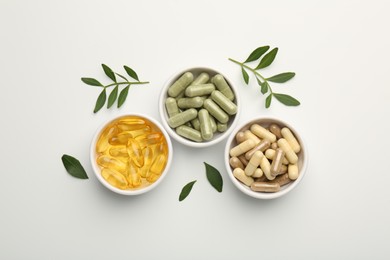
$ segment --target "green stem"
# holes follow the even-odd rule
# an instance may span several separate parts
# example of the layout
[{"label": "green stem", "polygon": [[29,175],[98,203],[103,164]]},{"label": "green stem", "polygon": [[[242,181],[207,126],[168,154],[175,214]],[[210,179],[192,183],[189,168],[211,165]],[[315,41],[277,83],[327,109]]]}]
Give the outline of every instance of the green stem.
[{"label": "green stem", "polygon": [[147,84],[150,82],[131,82],[125,81],[127,82],[120,82],[114,83],[104,86],[104,88],[105,88],[117,85],[121,85],[125,84],[132,85],[143,84]]}]

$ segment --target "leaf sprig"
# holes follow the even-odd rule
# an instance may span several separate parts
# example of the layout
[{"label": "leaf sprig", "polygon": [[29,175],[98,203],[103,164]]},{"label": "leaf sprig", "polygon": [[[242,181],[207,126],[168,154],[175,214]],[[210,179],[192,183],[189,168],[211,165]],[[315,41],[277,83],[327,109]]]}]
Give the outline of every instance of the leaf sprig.
[{"label": "leaf sprig", "polygon": [[[240,65],[243,78],[245,83],[248,85],[249,81],[249,75],[247,71],[249,71],[253,73],[263,95],[269,93],[265,101],[265,107],[269,109],[273,97],[277,99],[280,102],[287,106],[296,106],[301,105],[299,101],[293,97],[289,95],[280,93],[275,93],[268,82],[280,83],[284,83],[291,79],[295,76],[295,72],[286,72],[275,75],[268,78],[259,73],[259,70],[267,67],[271,65],[275,58],[278,52],[278,48],[274,48],[267,53],[270,48],[269,46],[262,46],[257,48],[253,51],[244,62],[240,62],[236,60],[229,58],[229,60],[239,65]],[[261,58],[260,62],[258,63],[256,67],[252,68],[246,64],[252,62],[259,60]]]},{"label": "leaf sprig", "polygon": [[[88,78],[84,77],[80,79],[85,83],[85,84],[98,87],[102,87],[103,89],[99,95],[95,104],[94,113],[98,112],[105,104],[107,102],[107,108],[111,108],[117,99],[117,107],[119,108],[123,105],[127,98],[129,89],[131,85],[142,84],[147,84],[150,82],[140,82],[137,73],[131,68],[125,65],[124,64],[124,68],[128,76],[137,81],[130,81],[129,79],[122,75],[113,71],[111,68],[104,64],[101,64],[105,74],[114,82],[110,84],[104,85],[97,80],[93,78]],[[114,86],[114,87],[110,93],[107,100],[107,88],[111,87]],[[125,87],[119,92],[119,85],[124,85]],[[118,81],[116,75],[123,80],[124,81]]]}]

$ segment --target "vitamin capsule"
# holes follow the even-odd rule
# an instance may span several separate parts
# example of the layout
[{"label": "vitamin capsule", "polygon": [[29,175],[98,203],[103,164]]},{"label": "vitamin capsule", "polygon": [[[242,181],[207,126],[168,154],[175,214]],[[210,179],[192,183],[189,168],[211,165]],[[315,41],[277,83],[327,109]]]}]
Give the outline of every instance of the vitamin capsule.
[{"label": "vitamin capsule", "polygon": [[286,173],[281,175],[280,175],[275,178],[274,180],[270,181],[270,183],[277,183],[281,186],[283,186],[291,182],[292,180],[289,178],[288,173]]},{"label": "vitamin capsule", "polygon": [[161,175],[165,167],[167,160],[167,158],[165,154],[159,154],[155,159],[152,164],[150,168],[151,175],[152,174]]},{"label": "vitamin capsule", "polygon": [[200,123],[198,118],[194,118],[196,119],[191,120],[192,127],[196,130],[200,131]]},{"label": "vitamin capsule", "polygon": [[260,151],[256,151],[250,159],[249,162],[246,166],[244,171],[247,176],[252,176],[255,171],[260,164],[261,161],[264,156],[262,152]]},{"label": "vitamin capsule", "polygon": [[114,145],[126,145],[128,141],[128,139],[133,138],[133,136],[131,132],[129,131],[125,131],[113,136],[109,139],[109,144]]},{"label": "vitamin capsule", "polygon": [[292,149],[288,142],[283,138],[282,138],[277,141],[279,147],[284,151],[286,155],[285,155],[288,161],[292,164],[293,164],[297,163],[298,159],[298,157]]},{"label": "vitamin capsule", "polygon": [[234,94],[222,75],[218,74],[214,76],[211,81],[215,85],[217,89],[225,95],[229,100],[233,101],[234,99]]},{"label": "vitamin capsule", "polygon": [[207,141],[208,140],[212,139],[213,135],[211,124],[208,111],[206,109],[202,109],[198,112],[198,116],[200,123],[200,127],[202,138],[202,139]]},{"label": "vitamin capsule", "polygon": [[176,128],[176,133],[181,136],[190,140],[197,142],[202,142],[203,139],[202,138],[200,131],[194,129],[183,125]]},{"label": "vitamin capsule", "polygon": [[278,139],[282,138],[281,131],[280,127],[276,124],[271,124],[269,127],[269,131],[274,134],[277,138]]},{"label": "vitamin capsule", "polygon": [[241,168],[237,168],[233,170],[233,176],[247,186],[250,186],[254,181],[255,180],[251,177],[246,175],[245,174],[244,170],[240,169]]},{"label": "vitamin capsule", "polygon": [[115,126],[113,126],[106,129],[102,132],[98,141],[96,145],[96,150],[98,153],[102,153],[106,151],[110,146],[109,143],[109,139],[111,138],[118,133],[118,128]]},{"label": "vitamin capsule", "polygon": [[241,161],[244,166],[245,166],[249,163],[247,159],[246,161],[245,155],[243,154],[237,157],[240,161]]},{"label": "vitamin capsule", "polygon": [[295,180],[297,179],[299,175],[298,166],[297,164],[289,164],[288,167],[288,175],[291,180]]},{"label": "vitamin capsule", "polygon": [[179,113],[179,109],[177,104],[176,99],[169,97],[168,97],[165,102],[166,109],[169,117],[171,117]]},{"label": "vitamin capsule", "polygon": [[142,149],[138,141],[134,139],[129,139],[128,143],[127,144],[127,152],[129,157],[130,157],[137,167],[142,167],[144,163],[144,157],[143,159]]},{"label": "vitamin capsule", "polygon": [[256,144],[260,142],[261,140],[249,130],[245,130],[244,133],[246,141],[248,139],[253,139],[251,140],[255,141]]},{"label": "vitamin capsule", "polygon": [[266,139],[270,141],[270,143],[275,142],[276,140],[276,136],[272,133],[263,127],[257,124],[253,124],[250,129],[252,133],[256,135],[257,136],[262,139]]},{"label": "vitamin capsule", "polygon": [[283,150],[279,148],[278,148],[275,153],[274,158],[271,164],[271,174],[272,176],[276,176],[279,175],[284,157],[285,154]]},{"label": "vitamin capsule", "polygon": [[260,163],[260,167],[262,170],[264,174],[267,178],[269,180],[273,180],[275,177],[271,175],[271,171],[270,170],[271,166],[269,161],[268,160],[265,156],[263,156]]},{"label": "vitamin capsule", "polygon": [[[271,149],[267,149],[265,152],[265,156],[270,160],[274,160],[275,152],[275,150]],[[284,157],[282,160],[282,164],[288,165],[289,163],[289,161]]]},{"label": "vitamin capsule", "polygon": [[250,160],[252,156],[253,156],[256,151],[260,151],[263,152],[270,146],[270,142],[266,139],[265,139],[260,142],[253,148],[247,152],[246,151],[245,158],[248,160]]},{"label": "vitamin capsule", "polygon": [[238,132],[235,137],[237,144],[239,144],[245,141],[246,139],[244,133],[245,132]]},{"label": "vitamin capsule", "polygon": [[188,87],[187,87],[185,91],[185,95],[188,97],[193,97],[209,95],[215,90],[215,88],[214,84],[209,83],[207,84],[192,85]]},{"label": "vitamin capsule", "polygon": [[299,153],[301,148],[297,140],[289,128],[285,127],[281,130],[281,133],[283,137],[289,144],[292,149],[295,153]]},{"label": "vitamin capsule", "polygon": [[170,86],[168,90],[168,94],[170,97],[174,97],[178,96],[181,92],[185,90],[187,86],[191,85],[190,84],[193,80],[193,74],[190,72],[186,72],[175,82]]},{"label": "vitamin capsule", "polygon": [[133,163],[129,163],[128,173],[126,177],[126,178],[128,182],[130,187],[135,188],[141,187],[142,181],[141,177],[139,173],[139,168],[134,165]]},{"label": "vitamin capsule", "polygon": [[245,153],[246,152],[253,148],[256,144],[253,140],[249,139],[245,141],[234,147],[230,150],[230,156],[235,157],[233,156],[238,156]]},{"label": "vitamin capsule", "polygon": [[113,169],[105,168],[103,168],[101,172],[102,177],[110,184],[115,187],[120,189],[124,190],[128,188],[128,183],[124,175],[123,175],[119,172]]},{"label": "vitamin capsule", "polygon": [[165,139],[162,139],[164,140],[160,143],[152,146],[153,150],[153,154],[155,158],[156,157],[160,154],[164,154],[167,155],[168,153],[168,147]]},{"label": "vitamin capsule", "polygon": [[288,169],[287,165],[282,164],[280,171],[278,175],[280,175],[286,173]]},{"label": "vitamin capsule", "polygon": [[220,91],[216,90],[211,93],[211,99],[223,109],[227,114],[232,115],[236,114],[237,112],[237,106],[231,101],[223,94]]},{"label": "vitamin capsule", "polygon": [[205,72],[201,72],[203,73],[200,73],[198,77],[196,77],[192,83],[191,84],[191,85],[195,85],[204,84],[208,82],[210,77],[209,78],[209,74]]},{"label": "vitamin capsule", "polygon": [[256,169],[252,176],[254,178],[259,178],[263,176],[263,172],[260,168],[256,168]]},{"label": "vitamin capsule", "polygon": [[182,98],[178,100],[178,107],[182,109],[193,108],[199,108],[203,106],[203,99],[200,97],[195,97],[191,98]]},{"label": "vitamin capsule", "polygon": [[123,119],[118,121],[117,126],[121,131],[132,131],[144,128],[146,125],[146,124],[145,120],[137,118],[129,118],[127,119]]},{"label": "vitamin capsule", "polygon": [[157,144],[161,142],[164,138],[163,134],[160,132],[154,132],[150,133],[147,133],[143,135],[141,135],[135,138],[135,139],[139,144],[141,148],[142,149],[146,147],[147,146]]},{"label": "vitamin capsule", "polygon": [[127,149],[125,145],[120,145],[122,146],[112,146],[109,150],[109,154],[114,157],[128,157]]},{"label": "vitamin capsule", "polygon": [[168,119],[168,123],[171,128],[175,128],[188,122],[197,117],[197,110],[193,108],[188,109]]},{"label": "vitamin capsule", "polygon": [[160,176],[159,174],[152,173],[145,179],[150,183],[154,183]]},{"label": "vitamin capsule", "polygon": [[123,162],[117,159],[110,156],[104,155],[102,155],[97,158],[97,164],[101,167],[105,168],[109,168],[117,171],[122,173],[123,172],[126,170],[126,164]]},{"label": "vitamin capsule", "polygon": [[226,124],[227,123],[223,124],[219,122],[217,124],[217,128],[218,132],[224,132],[228,129],[228,125]]},{"label": "vitamin capsule", "polygon": [[280,190],[280,186],[279,183],[261,182],[253,182],[250,187],[251,189],[251,190],[259,192],[269,192],[267,193],[277,192]]},{"label": "vitamin capsule", "polygon": [[209,115],[211,127],[214,134],[217,130],[217,124],[213,116]]},{"label": "vitamin capsule", "polygon": [[151,127],[148,125],[146,125],[146,126],[140,129],[136,130],[128,131],[132,134],[133,138],[135,138],[140,135],[145,134],[149,132],[151,132]]},{"label": "vitamin capsule", "polygon": [[229,117],[215,102],[210,99],[206,99],[203,104],[204,108],[207,109],[212,116],[221,123],[227,123],[229,119]]},{"label": "vitamin capsule", "polygon": [[274,141],[271,145],[271,148],[274,150],[276,150],[278,147],[277,143],[275,142]]},{"label": "vitamin capsule", "polygon": [[150,167],[153,161],[153,149],[150,147],[145,147],[142,152],[143,152],[144,164],[140,170],[139,173],[141,176],[141,177],[145,178],[149,176],[149,173]]},{"label": "vitamin capsule", "polygon": [[237,168],[244,169],[244,166],[240,160],[236,157],[231,157],[229,161],[230,164],[233,169]]}]

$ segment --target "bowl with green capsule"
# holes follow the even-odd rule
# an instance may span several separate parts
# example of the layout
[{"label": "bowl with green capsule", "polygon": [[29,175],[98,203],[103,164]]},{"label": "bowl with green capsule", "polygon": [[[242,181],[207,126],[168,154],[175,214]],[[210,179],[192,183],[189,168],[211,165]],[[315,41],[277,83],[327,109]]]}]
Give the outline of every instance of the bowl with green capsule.
[{"label": "bowl with green capsule", "polygon": [[169,135],[178,142],[184,145],[197,148],[208,147],[218,143],[228,137],[238,121],[240,113],[240,99],[236,88],[229,79],[221,72],[212,68],[199,66],[183,69],[173,74],[165,83],[160,94],[159,103],[159,110],[162,123]]}]

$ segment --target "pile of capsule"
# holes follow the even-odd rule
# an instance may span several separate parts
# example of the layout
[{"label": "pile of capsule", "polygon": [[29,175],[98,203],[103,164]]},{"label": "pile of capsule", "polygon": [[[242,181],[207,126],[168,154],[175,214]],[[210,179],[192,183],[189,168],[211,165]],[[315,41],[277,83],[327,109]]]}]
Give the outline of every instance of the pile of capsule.
[{"label": "pile of capsule", "polygon": [[216,131],[223,132],[227,130],[230,116],[235,115],[237,111],[237,107],[234,102],[235,98],[234,94],[230,87],[222,75],[218,74],[213,77],[209,83],[210,75],[204,72],[194,79],[192,72],[186,72],[168,88],[168,97],[165,102],[166,109],[169,117],[168,122],[170,127],[176,129],[177,134],[192,141],[199,142],[211,140]]},{"label": "pile of capsule", "polygon": [[168,149],[166,140],[160,129],[147,119],[135,116],[126,116],[112,122],[104,128],[99,137],[96,145],[97,163],[101,170],[101,174],[105,180],[113,186],[122,190],[143,188],[153,183],[159,178],[165,167],[168,155]]},{"label": "pile of capsule", "polygon": [[261,192],[278,192],[282,186],[287,184],[297,179],[299,174],[298,164],[298,156],[301,148],[299,143],[289,128],[285,127],[281,128],[276,124],[271,124],[268,129],[258,124],[254,124],[247,130],[236,133],[235,147],[230,150],[230,164],[233,170],[233,176],[254,191]]}]

